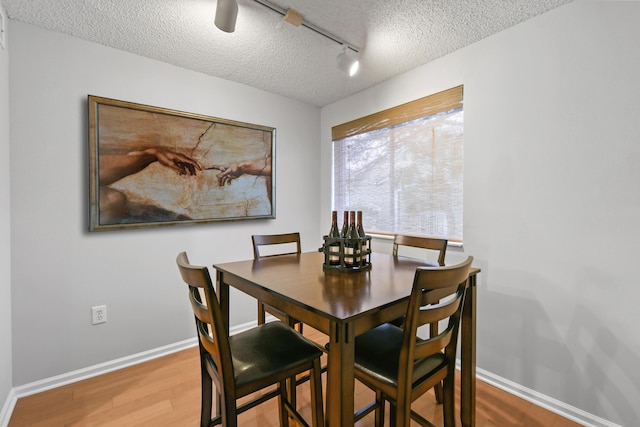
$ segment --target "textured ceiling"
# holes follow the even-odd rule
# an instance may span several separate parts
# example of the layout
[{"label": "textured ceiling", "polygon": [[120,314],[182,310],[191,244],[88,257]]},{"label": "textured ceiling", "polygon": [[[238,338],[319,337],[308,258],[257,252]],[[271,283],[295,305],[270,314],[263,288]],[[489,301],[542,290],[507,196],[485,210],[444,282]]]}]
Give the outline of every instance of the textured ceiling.
[{"label": "textured ceiling", "polygon": [[340,45],[304,27],[295,27],[284,22],[279,14],[252,0],[238,0],[239,10],[236,32],[230,34],[222,32],[213,25],[216,0],[1,0],[9,18],[207,74],[242,83],[318,106],[323,106],[360,91],[566,3],[572,0],[270,0],[283,9],[293,8],[301,13],[305,20],[360,48],[361,68],[355,77],[350,78],[336,68],[336,57],[341,51]]}]

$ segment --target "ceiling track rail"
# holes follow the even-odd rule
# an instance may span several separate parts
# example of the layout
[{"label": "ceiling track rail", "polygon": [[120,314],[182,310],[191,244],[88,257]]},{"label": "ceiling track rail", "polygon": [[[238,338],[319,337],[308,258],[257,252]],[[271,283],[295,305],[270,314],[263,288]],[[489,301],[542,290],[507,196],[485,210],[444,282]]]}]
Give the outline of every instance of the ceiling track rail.
[{"label": "ceiling track rail", "polygon": [[[360,48],[329,32],[303,19],[301,25],[321,35],[330,40],[343,46],[356,53],[360,52]],[[253,0],[257,3],[279,14],[284,17],[287,13],[287,10],[268,1],[264,0]]]}]

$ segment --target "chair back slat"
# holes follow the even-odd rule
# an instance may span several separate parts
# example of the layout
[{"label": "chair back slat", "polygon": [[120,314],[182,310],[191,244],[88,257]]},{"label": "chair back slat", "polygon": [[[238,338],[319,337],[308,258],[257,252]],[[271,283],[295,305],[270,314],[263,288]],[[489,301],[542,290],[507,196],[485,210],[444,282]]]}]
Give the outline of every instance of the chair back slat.
[{"label": "chair back slat", "polygon": [[459,323],[459,316],[465,293],[466,284],[461,284],[452,298],[446,300],[437,304],[420,307],[417,324],[419,327],[425,324],[437,324],[441,321],[446,320],[446,327],[435,335],[426,340],[416,342],[416,348],[414,356],[414,360],[426,357],[436,352],[441,351],[451,343],[452,337],[456,331],[456,324]]},{"label": "chair back slat", "polygon": [[255,259],[270,255],[260,255],[260,246],[272,245],[295,244],[296,251],[292,252],[283,252],[276,254],[279,255],[301,253],[300,234],[299,232],[269,235],[252,235],[253,250]]},{"label": "chair back slat", "polygon": [[421,304],[422,306],[430,304],[436,304],[442,299],[453,294],[456,291],[457,287],[452,287],[448,288],[444,288],[436,289],[424,290],[423,294],[421,298]]},{"label": "chair back slat", "polygon": [[393,251],[393,256],[398,256],[399,250],[399,246],[405,246],[438,251],[438,263],[441,267],[445,265],[445,258],[448,241],[447,239],[431,237],[415,236],[398,234],[394,236]]},{"label": "chair back slat", "polygon": [[210,324],[212,323],[211,315],[207,306],[202,301],[200,295],[199,288],[190,286],[189,289],[189,296],[191,304],[192,309],[196,318],[205,323]]},{"label": "chair back slat", "polygon": [[458,285],[454,294],[449,293],[450,298],[443,298],[437,303],[431,303],[421,306],[417,314],[417,327],[430,323],[438,322],[442,320],[449,319],[458,310],[464,294],[464,285]]},{"label": "chair back slat", "polygon": [[450,326],[435,337],[416,343],[415,354],[414,352],[413,360],[418,360],[427,357],[443,350],[451,341],[453,333],[453,327]]}]

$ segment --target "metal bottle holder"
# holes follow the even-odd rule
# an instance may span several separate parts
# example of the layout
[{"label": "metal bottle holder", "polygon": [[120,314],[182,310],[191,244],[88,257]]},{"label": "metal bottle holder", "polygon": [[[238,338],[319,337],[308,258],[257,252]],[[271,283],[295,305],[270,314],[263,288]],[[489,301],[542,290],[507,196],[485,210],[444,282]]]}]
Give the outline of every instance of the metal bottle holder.
[{"label": "metal bottle holder", "polygon": [[323,236],[324,242],[323,246],[318,250],[324,253],[323,271],[358,272],[371,270],[371,236],[366,236],[363,238],[352,239],[344,238],[334,238],[327,236]]}]

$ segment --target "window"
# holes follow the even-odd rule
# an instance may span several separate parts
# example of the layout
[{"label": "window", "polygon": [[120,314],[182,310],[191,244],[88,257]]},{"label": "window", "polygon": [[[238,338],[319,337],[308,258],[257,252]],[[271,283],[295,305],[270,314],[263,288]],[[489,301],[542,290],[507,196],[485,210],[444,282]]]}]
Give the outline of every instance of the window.
[{"label": "window", "polygon": [[463,126],[462,85],[454,88],[341,125],[333,127],[333,209],[341,212],[345,210],[362,210],[365,228],[368,233],[413,234],[447,238],[451,241],[462,242],[463,234]]}]

